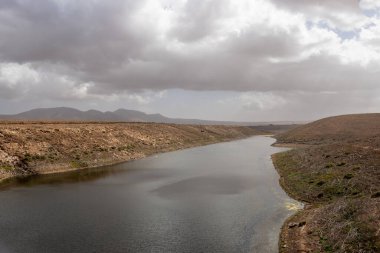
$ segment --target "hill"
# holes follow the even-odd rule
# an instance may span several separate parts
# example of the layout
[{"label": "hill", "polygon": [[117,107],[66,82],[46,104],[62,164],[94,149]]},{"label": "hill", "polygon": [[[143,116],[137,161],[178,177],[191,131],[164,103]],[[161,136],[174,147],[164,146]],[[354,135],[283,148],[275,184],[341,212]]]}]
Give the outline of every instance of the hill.
[{"label": "hill", "polygon": [[68,123],[60,122],[42,123],[20,122],[16,123],[0,122],[0,182],[5,178],[14,176],[39,174],[66,171],[89,167],[95,167],[140,158],[151,154],[197,146],[247,137],[262,133],[249,127],[239,126],[210,126],[167,124],[145,123],[109,123],[105,122],[99,123]]},{"label": "hill", "polygon": [[359,114],[345,115],[326,118],[292,129],[284,133],[280,134],[276,137],[278,143],[287,143],[310,144],[319,144],[337,142],[360,143],[367,143],[371,142],[371,146],[375,145],[378,146],[380,142],[380,113],[374,114]]},{"label": "hill", "polygon": [[40,108],[34,109],[24,112],[18,114],[10,115],[0,115],[0,119],[7,120],[28,120],[39,121],[43,120],[52,121],[92,121],[96,122],[100,121],[117,122],[162,122],[162,123],[170,121],[170,119],[159,114],[148,114],[138,111],[133,110],[119,109],[113,112],[107,111],[108,112],[103,112],[96,110],[81,111],[73,108],[65,107],[59,107],[55,108]]},{"label": "hill", "polygon": [[135,110],[119,109],[115,111],[109,111],[103,112],[96,110],[83,111],[67,107],[58,107],[56,108],[39,108],[12,115],[0,115],[0,120],[16,121],[81,121],[100,122],[98,121],[107,122],[146,122],[161,123],[184,124],[213,125],[230,125],[253,126],[264,126],[273,124],[280,125],[288,125],[295,124],[295,122],[244,122],[222,121],[192,119],[172,118],[166,117],[160,114],[149,114]]},{"label": "hill", "polygon": [[273,161],[281,177],[280,181],[282,186],[290,195],[299,200],[307,203],[306,208],[287,221],[283,228],[281,236],[281,253],[300,252],[380,252],[380,148],[380,114],[358,114],[356,115],[347,115],[325,118],[277,135],[277,143],[284,144],[306,144],[304,145],[294,145],[296,148],[286,152],[273,155]]}]

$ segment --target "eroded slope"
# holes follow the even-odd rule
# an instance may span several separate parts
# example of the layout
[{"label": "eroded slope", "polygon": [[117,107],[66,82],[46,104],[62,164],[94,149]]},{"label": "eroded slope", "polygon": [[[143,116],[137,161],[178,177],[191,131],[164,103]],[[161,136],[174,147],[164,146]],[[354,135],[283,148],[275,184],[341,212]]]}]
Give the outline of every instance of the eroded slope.
[{"label": "eroded slope", "polygon": [[139,158],[155,153],[162,152],[246,137],[260,132],[247,127],[182,125],[145,123],[33,123],[27,122],[19,123],[1,122],[0,127],[0,179],[11,176],[56,172],[103,165]]}]

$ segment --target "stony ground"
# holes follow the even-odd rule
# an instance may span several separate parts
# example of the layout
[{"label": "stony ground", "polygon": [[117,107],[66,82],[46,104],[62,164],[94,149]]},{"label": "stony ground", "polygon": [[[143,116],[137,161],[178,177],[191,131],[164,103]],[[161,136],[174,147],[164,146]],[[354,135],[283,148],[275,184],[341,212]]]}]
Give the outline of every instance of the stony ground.
[{"label": "stony ground", "polygon": [[306,203],[305,209],[289,219],[284,225],[281,236],[281,252],[368,252],[380,252],[380,151],[379,146],[380,133],[379,114],[341,117],[323,120],[278,136],[278,142],[283,143],[297,143],[298,147],[290,151],[273,155],[273,161],[281,176],[280,182],[284,189],[293,197]]},{"label": "stony ground", "polygon": [[97,123],[33,122],[0,122],[0,180],[6,178],[15,176],[58,172],[98,166],[136,159],[156,153],[225,141],[246,137],[261,133],[249,127],[181,125],[146,123]]}]

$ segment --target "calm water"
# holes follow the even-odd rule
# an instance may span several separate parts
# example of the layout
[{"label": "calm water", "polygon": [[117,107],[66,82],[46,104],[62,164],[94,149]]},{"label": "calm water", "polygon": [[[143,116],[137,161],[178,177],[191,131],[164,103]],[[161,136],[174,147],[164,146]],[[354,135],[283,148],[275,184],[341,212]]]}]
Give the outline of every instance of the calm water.
[{"label": "calm water", "polygon": [[270,146],[275,140],[268,137],[255,137],[247,139],[163,154],[136,161],[89,171],[29,178],[22,181],[0,192],[0,252],[180,252],[277,252],[278,233],[285,218],[294,212],[288,208],[296,202],[288,198],[278,184],[278,177],[270,159],[270,155],[281,150]]}]

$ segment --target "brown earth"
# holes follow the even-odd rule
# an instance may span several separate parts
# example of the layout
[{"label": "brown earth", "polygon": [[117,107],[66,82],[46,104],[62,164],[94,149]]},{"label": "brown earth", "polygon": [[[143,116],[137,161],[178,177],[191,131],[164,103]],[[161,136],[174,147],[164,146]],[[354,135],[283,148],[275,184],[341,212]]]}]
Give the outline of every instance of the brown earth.
[{"label": "brown earth", "polygon": [[95,167],[110,164],[141,158],[152,154],[236,139],[243,138],[262,133],[249,127],[229,126],[210,126],[143,123],[91,123],[69,122],[0,122],[0,181],[10,177],[39,174],[54,173],[91,167]]},{"label": "brown earth", "polygon": [[373,147],[377,147],[380,148],[380,113],[374,114],[357,114],[337,116],[323,119],[304,125],[297,127],[279,135],[276,137],[278,143],[288,143],[295,144],[293,143],[306,144],[326,144],[334,142],[342,142],[355,144],[359,143]]},{"label": "brown earth", "polygon": [[260,131],[267,132],[271,134],[278,134],[286,132],[292,129],[294,129],[302,125],[298,124],[290,124],[284,125],[286,124],[270,124],[266,125],[252,126],[252,128],[253,128]]},{"label": "brown earth", "polygon": [[351,115],[328,118],[295,129],[277,136],[278,143],[298,144],[297,148],[286,152],[273,155],[274,164],[281,176],[280,183],[290,196],[306,203],[306,208],[286,221],[282,229],[280,247],[280,252],[380,252],[380,141],[380,114],[365,114],[363,115]]}]

